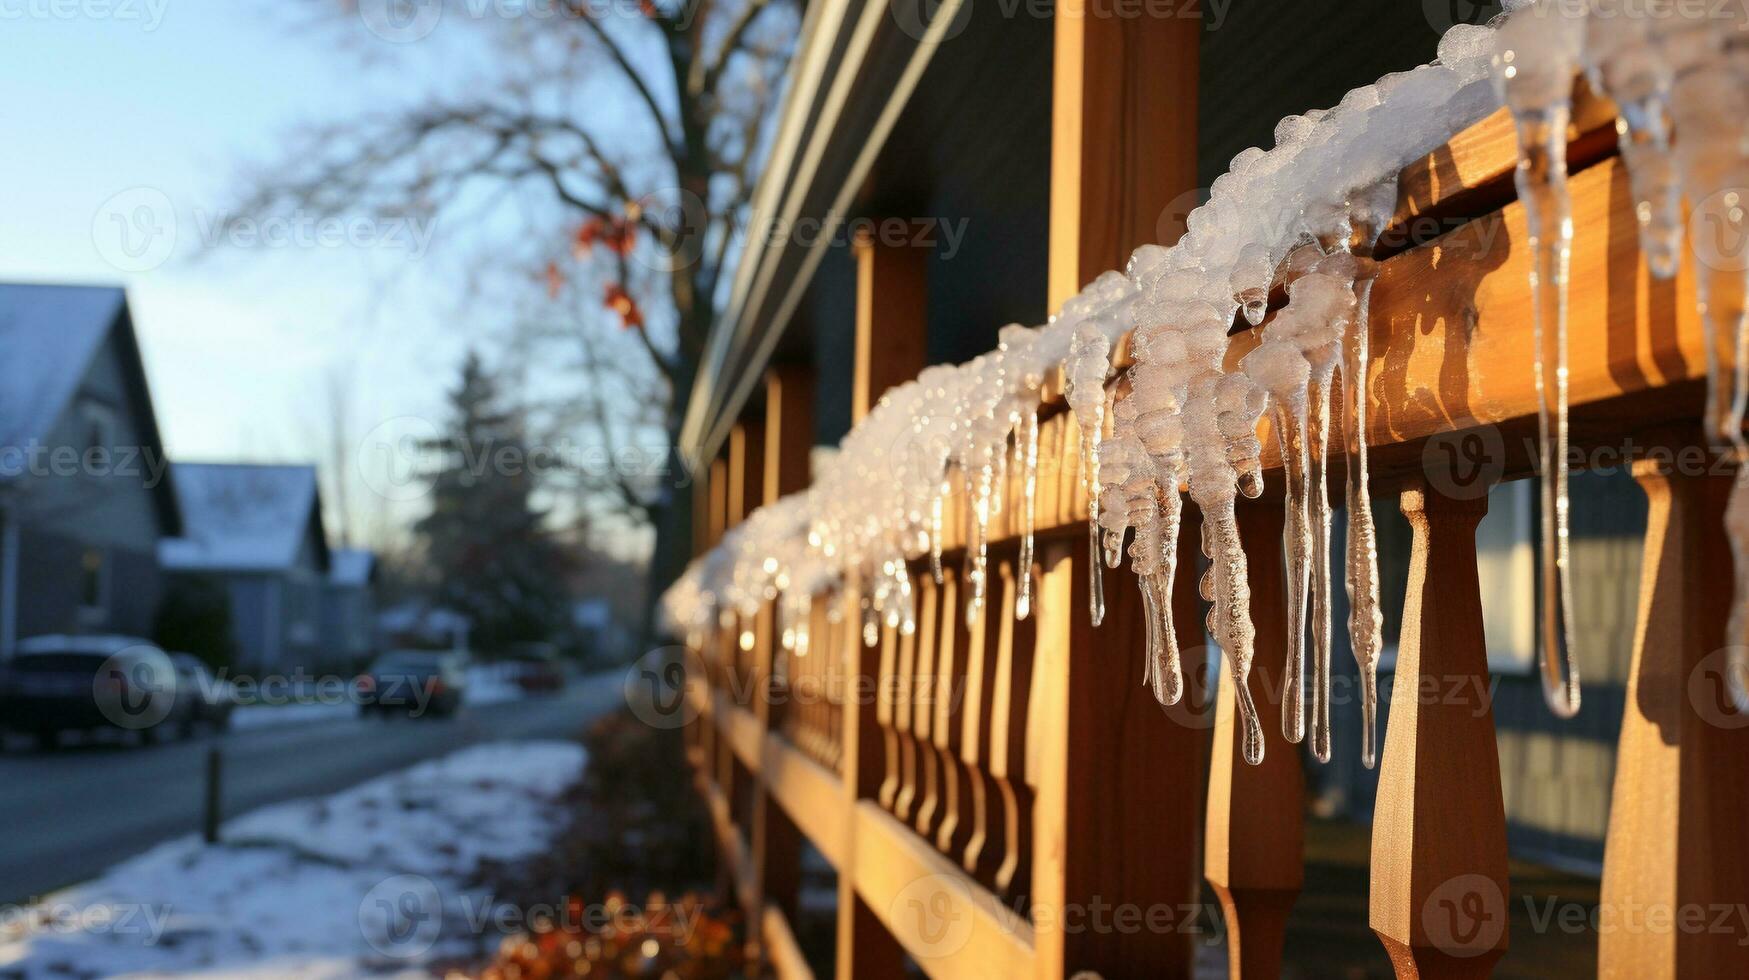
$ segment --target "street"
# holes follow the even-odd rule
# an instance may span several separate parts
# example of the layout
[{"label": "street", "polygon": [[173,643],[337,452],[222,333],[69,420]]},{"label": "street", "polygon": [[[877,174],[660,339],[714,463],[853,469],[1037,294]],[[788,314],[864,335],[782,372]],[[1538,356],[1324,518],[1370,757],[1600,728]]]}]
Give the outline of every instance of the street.
[{"label": "street", "polygon": [[568,738],[621,703],[620,673],[577,679],[561,695],[466,707],[456,718],[382,719],[344,718],[293,726],[210,734],[162,746],[91,745],[45,753],[10,744],[0,762],[0,902],[25,902],[81,881],[164,840],[200,831],[207,749],[219,745],[224,756],[223,807],[226,818],[278,801],[339,791],[367,779],[479,743],[503,740]]}]

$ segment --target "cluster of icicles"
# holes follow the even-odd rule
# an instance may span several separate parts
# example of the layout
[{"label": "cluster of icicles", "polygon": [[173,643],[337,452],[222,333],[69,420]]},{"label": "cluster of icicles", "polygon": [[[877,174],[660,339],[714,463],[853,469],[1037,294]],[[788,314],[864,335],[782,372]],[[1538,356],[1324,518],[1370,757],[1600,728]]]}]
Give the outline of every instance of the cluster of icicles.
[{"label": "cluster of icicles", "polygon": [[[1209,633],[1225,654],[1248,763],[1263,759],[1264,733],[1246,684],[1255,646],[1246,563],[1235,520],[1236,497],[1262,494],[1260,421],[1267,413],[1284,464],[1288,614],[1283,736],[1330,758],[1331,553],[1330,442],[1344,456],[1349,641],[1362,678],[1363,763],[1375,764],[1376,667],[1383,644],[1376,540],[1367,483],[1368,302],[1378,269],[1373,248],[1396,208],[1398,171],[1504,103],[1520,132],[1519,192],[1529,217],[1544,493],[1542,646],[1544,691],[1555,714],[1569,717],[1580,705],[1569,634],[1565,279],[1571,232],[1564,161],[1570,94],[1577,71],[1621,106],[1621,153],[1630,170],[1646,256],[1655,275],[1672,276],[1680,258],[1683,191],[1697,202],[1696,218],[1741,230],[1745,156],[1739,137],[1749,52],[1731,21],[1630,14],[1577,0],[1513,5],[1489,27],[1455,26],[1441,40],[1436,62],[1351,91],[1336,107],[1282,119],[1272,149],[1240,152],[1174,246],[1138,248],[1123,273],[1105,272],[1041,328],[1004,327],[997,349],[959,366],[936,366],[886,394],[808,490],[755,513],[690,569],[665,597],[669,625],[697,640],[777,599],[784,648],[805,655],[811,597],[857,583],[863,641],[876,644],[883,626],[909,634],[916,629],[911,562],[927,554],[928,573],[941,581],[943,507],[962,489],[969,531],[963,575],[968,621],[982,613],[988,591],[987,537],[1011,468],[1021,475],[1019,618],[1030,616],[1040,391],[1049,370],[1061,366],[1082,449],[1081,476],[1090,496],[1090,614],[1096,626],[1105,614],[1101,566],[1117,567],[1127,549],[1147,614],[1144,680],[1163,704],[1176,703],[1185,691],[1172,601],[1184,491],[1200,509]],[[1744,272],[1704,269],[1699,277],[1709,340],[1707,430],[1737,446],[1749,387],[1749,331],[1743,318]],[[1741,569],[1749,570],[1749,494],[1740,483],[1728,513]],[[1262,335],[1234,372],[1222,365],[1237,315]],[[1128,384],[1110,385],[1112,345],[1133,330]],[[1732,636],[1749,631],[1749,574],[1740,573]],[[1272,293],[1287,299],[1264,326]]]}]

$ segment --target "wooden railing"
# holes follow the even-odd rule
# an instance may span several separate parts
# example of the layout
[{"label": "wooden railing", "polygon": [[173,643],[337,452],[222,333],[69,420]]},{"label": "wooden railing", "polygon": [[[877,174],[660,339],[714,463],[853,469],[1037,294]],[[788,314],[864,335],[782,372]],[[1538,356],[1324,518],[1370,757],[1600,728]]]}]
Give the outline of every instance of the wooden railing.
[{"label": "wooden railing", "polygon": [[[808,656],[786,656],[764,612],[745,651],[731,629],[693,650],[697,720],[689,735],[698,784],[711,803],[730,880],[780,975],[807,972],[793,934],[795,849],[807,837],[839,876],[838,974],[887,977],[906,956],[934,977],[1189,976],[1200,875],[1219,898],[1233,977],[1278,974],[1285,930],[1303,881],[1302,751],[1277,734],[1285,639],[1279,470],[1268,473],[1269,495],[1240,509],[1259,643],[1250,683],[1269,742],[1264,764],[1248,767],[1237,752],[1230,685],[1209,702],[1195,573],[1180,573],[1172,600],[1193,681],[1184,704],[1163,710],[1140,683],[1143,627],[1138,593],[1129,571],[1105,571],[1109,610],[1102,628],[1090,627],[1077,438],[1054,378],[1045,389],[1036,568],[1017,570],[1015,485],[993,527],[991,601],[968,621],[959,571],[964,500],[951,501],[947,572],[939,586],[919,561],[916,634],[884,629],[874,647],[860,642],[854,583],[838,618],[816,601]],[[1372,836],[1370,923],[1401,975],[1486,976],[1509,947],[1506,837],[1473,539],[1491,481],[1526,477],[1535,416],[1524,212],[1511,196],[1511,122],[1497,114],[1403,172],[1401,210],[1372,306],[1374,493],[1397,492],[1414,537]],[[1721,522],[1730,471],[1674,466],[1652,450],[1699,447],[1701,345],[1689,269],[1671,283],[1650,280],[1640,258],[1626,176],[1613,154],[1612,107],[1583,100],[1572,137],[1574,240],[1570,370],[1575,448],[1632,447],[1649,506],[1634,658],[1619,746],[1604,872],[1599,973],[1620,977],[1744,975],[1749,957],[1739,932],[1681,926],[1690,910],[1734,908],[1749,898],[1749,720],[1695,696],[1718,666],[1733,569]],[[1035,612],[1024,622],[1013,617],[1017,575],[1035,575]],[[1180,568],[1196,569],[1197,516],[1188,509]],[[1236,332],[1232,359],[1256,342]]]}]

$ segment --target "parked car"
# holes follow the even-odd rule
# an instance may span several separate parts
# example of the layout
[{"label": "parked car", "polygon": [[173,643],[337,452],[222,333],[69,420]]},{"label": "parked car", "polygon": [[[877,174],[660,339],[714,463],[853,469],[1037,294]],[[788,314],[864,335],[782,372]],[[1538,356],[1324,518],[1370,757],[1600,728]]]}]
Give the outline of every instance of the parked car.
[{"label": "parked car", "polygon": [[208,724],[221,732],[229,727],[235,700],[234,691],[229,681],[216,678],[204,662],[191,654],[178,652],[169,654],[176,670],[179,684],[191,693],[193,722]]},{"label": "parked car", "polygon": [[555,648],[549,643],[513,643],[506,652],[505,660],[511,677],[521,690],[527,693],[555,693],[563,689],[566,683],[566,676],[559,662]]},{"label": "parked car", "polygon": [[138,731],[145,742],[155,742],[191,731],[195,696],[178,678],[174,663],[161,649],[146,640],[124,636],[72,636],[52,635],[23,639],[0,675],[0,725],[11,731],[33,735],[44,748],[54,748],[62,731]]},{"label": "parked car", "polygon": [[360,713],[401,714],[417,715],[422,712],[442,717],[454,715],[463,702],[465,694],[464,656],[456,653],[413,650],[398,650],[383,654],[357,682]]}]

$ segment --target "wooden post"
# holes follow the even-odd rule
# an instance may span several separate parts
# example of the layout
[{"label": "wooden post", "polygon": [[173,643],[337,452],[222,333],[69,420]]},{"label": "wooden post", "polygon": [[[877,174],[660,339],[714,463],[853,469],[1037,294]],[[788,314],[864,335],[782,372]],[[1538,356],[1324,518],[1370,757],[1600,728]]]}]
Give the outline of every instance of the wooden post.
[{"label": "wooden post", "polygon": [[1412,527],[1413,539],[1406,596],[1372,833],[1370,924],[1383,943],[1400,977],[1486,977],[1507,949],[1509,892],[1505,822],[1476,564],[1475,529],[1487,510],[1487,496],[1453,500],[1424,485],[1403,492],[1400,507]]},{"label": "wooden post", "polygon": [[1104,270],[1123,268],[1132,250],[1145,243],[1169,244],[1181,228],[1163,227],[1162,217],[1196,187],[1196,135],[1198,52],[1202,30],[1201,19],[1172,16],[1115,17],[1088,11],[1086,0],[1061,0],[1056,7],[1054,50],[1048,304],[1053,311]]},{"label": "wooden post", "polygon": [[[858,628],[860,610],[858,589],[845,588],[843,664],[845,673],[842,716],[841,765],[846,812],[852,815],[859,800],[876,798],[885,773],[875,701],[876,687],[884,682],[879,666],[893,630],[882,627],[883,641],[871,647],[864,643]],[[903,954],[898,942],[856,892],[854,815],[846,829],[845,860],[838,874],[836,973],[839,980],[902,975]]]},{"label": "wooden post", "polygon": [[[1161,707],[1140,678],[1144,651],[1143,605],[1133,576],[1107,570],[1107,613],[1102,627],[1092,628],[1087,614],[1088,562],[1080,535],[1051,541],[1042,548],[1028,762],[1035,766],[1034,905],[1048,913],[1035,933],[1040,978],[1062,978],[1090,969],[1104,976],[1190,977],[1196,935],[1182,920],[1198,903],[1197,848],[1201,769],[1207,737],[1206,709],[1196,685],[1188,685],[1187,702],[1170,711]],[[1188,657],[1202,657],[1200,616],[1178,618]],[[1095,929],[1089,925],[1103,903],[1113,928]],[[1116,929],[1118,917],[1140,914],[1141,928]],[[1185,541],[1197,540],[1197,523],[1186,521]]]},{"label": "wooden post", "polygon": [[1638,619],[1619,743],[1599,909],[1599,977],[1621,978],[1665,976],[1739,976],[1749,974],[1749,940],[1734,914],[1725,929],[1715,928],[1722,909],[1737,909],[1749,895],[1749,854],[1740,837],[1749,820],[1749,717],[1736,712],[1726,691],[1724,635],[1734,571],[1729,546],[1721,532],[1732,476],[1672,473],[1674,456],[1637,460],[1633,470],[1649,501]]},{"label": "wooden post", "polygon": [[[805,489],[811,479],[809,456],[813,441],[812,405],[813,388],[811,371],[800,366],[777,366],[767,371],[761,500],[766,506],[777,502],[782,496]],[[760,772],[754,788],[755,838],[753,850],[762,896],[781,911],[792,926],[799,910],[801,835],[793,821],[771,799],[764,772]],[[787,656],[776,647],[780,640],[769,603],[761,613],[760,656],[756,664],[759,697],[755,712],[762,737],[781,729],[788,700],[794,697],[794,685],[777,681],[776,657]],[[776,700],[781,692],[785,703]]]},{"label": "wooden post", "polygon": [[[1142,684],[1143,629],[1138,590],[1129,575],[1107,572],[1107,618],[1097,631],[1088,623],[1085,543],[1077,535],[1042,546],[1028,759],[1036,788],[1032,894],[1050,922],[1035,932],[1041,977],[1064,977],[1086,968],[1108,975],[1188,976],[1191,966],[1190,931],[1147,929],[1128,931],[1069,928],[1063,914],[1090,912],[1096,903],[1170,907],[1176,913],[1197,903],[1196,863],[1202,756],[1207,733],[1199,727],[1200,705],[1179,720],[1160,708]],[[1195,188],[1196,78],[1200,24],[1196,19],[1098,16],[1081,0],[1059,2],[1054,23],[1051,186],[1047,302],[1054,311],[1102,271],[1123,266],[1134,247],[1160,240],[1160,217],[1173,199]],[[1067,472],[1068,492],[1040,493],[1046,513],[1071,514],[1079,497]],[[1200,637],[1200,628],[1185,624],[1181,639]],[[1073,442],[1072,426],[1053,431]]]},{"label": "wooden post", "polygon": [[[1240,534],[1248,565],[1255,650],[1247,685],[1260,716],[1266,747],[1263,762],[1253,767],[1242,759],[1242,728],[1237,723],[1236,700],[1224,660],[1220,666],[1221,680],[1210,766],[1204,874],[1221,903],[1227,930],[1229,976],[1234,979],[1280,977],[1287,920],[1303,884],[1304,784],[1300,747],[1284,740],[1281,723],[1287,643],[1285,577],[1282,549],[1284,514],[1280,499],[1239,502]],[[1189,573],[1180,571],[1181,581],[1195,588],[1194,564]]]},{"label": "wooden post", "polygon": [[732,426],[729,440],[727,502],[727,527],[733,527],[746,518],[764,500],[762,486],[765,471],[764,456],[765,426],[759,422],[741,421]]},{"label": "wooden post", "polygon": [[714,547],[721,539],[728,526],[728,465],[726,460],[720,457],[712,462],[709,469],[709,482],[710,508],[708,516],[708,547]]},{"label": "wooden post", "polygon": [[857,268],[855,355],[852,408],[853,422],[859,422],[887,390],[916,377],[927,363],[927,263],[930,253],[923,248],[886,244],[860,231],[852,245]]},{"label": "wooden post", "polygon": [[805,490],[811,482],[811,453],[814,436],[813,426],[814,376],[810,368],[793,365],[783,365],[770,368],[765,379],[766,401],[763,503],[772,504],[785,495]]}]

